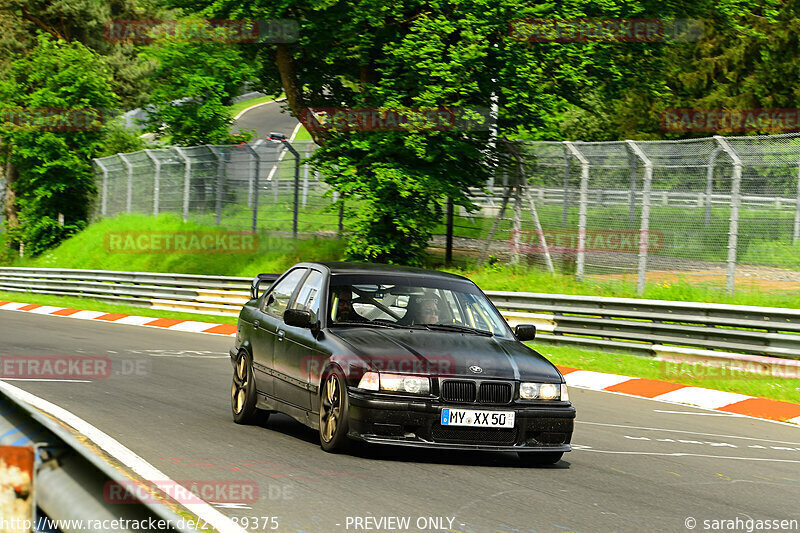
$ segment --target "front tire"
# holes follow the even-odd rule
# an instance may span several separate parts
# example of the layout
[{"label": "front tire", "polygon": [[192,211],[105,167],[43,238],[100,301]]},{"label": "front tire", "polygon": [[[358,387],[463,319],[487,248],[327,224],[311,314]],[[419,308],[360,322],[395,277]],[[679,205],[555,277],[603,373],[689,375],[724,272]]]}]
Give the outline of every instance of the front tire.
[{"label": "front tire", "polygon": [[564,453],[565,452],[517,452],[520,463],[526,466],[543,466],[556,464],[560,461]]},{"label": "front tire", "polygon": [[252,365],[249,354],[242,349],[238,354],[233,374],[231,394],[231,402],[233,419],[236,424],[251,424],[263,422],[268,418],[269,414],[256,408],[257,398],[257,393],[255,383],[253,376]]},{"label": "front tire", "polygon": [[343,377],[338,371],[334,370],[324,378],[321,386],[319,431],[321,448],[327,452],[336,453],[343,452],[349,447],[350,441],[347,436],[349,424],[349,405],[346,385]]}]

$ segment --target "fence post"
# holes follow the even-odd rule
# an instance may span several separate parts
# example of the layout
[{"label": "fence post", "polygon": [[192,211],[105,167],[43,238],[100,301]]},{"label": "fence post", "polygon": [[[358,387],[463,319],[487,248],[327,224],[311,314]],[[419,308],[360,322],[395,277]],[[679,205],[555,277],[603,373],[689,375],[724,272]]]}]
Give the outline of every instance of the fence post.
[{"label": "fence post", "polygon": [[107,167],[102,163],[100,159],[96,158],[93,161],[99,166],[103,173],[102,187],[101,200],[101,217],[105,217],[107,213],[108,185],[108,180],[109,172]]},{"label": "fence post", "polygon": [[[252,214],[251,231],[256,234],[257,230],[258,206],[258,192],[260,173],[260,157],[255,149],[248,143],[244,143],[242,146],[249,152],[255,163],[254,167],[255,171],[251,181],[252,185]],[[261,143],[261,139],[255,143],[256,148]]]},{"label": "fence post", "polygon": [[642,295],[644,292],[646,281],[647,263],[649,243],[649,230],[650,198],[653,170],[651,161],[634,141],[627,140],[628,145],[636,156],[643,162],[645,171],[643,186],[639,247],[637,289],[637,294]]},{"label": "fence post", "polygon": [[221,223],[222,201],[224,189],[223,190],[225,175],[225,156],[216,146],[206,145],[214,155],[217,160],[217,182],[215,204],[215,210],[216,216],[215,223],[218,227]]},{"label": "fence post", "polygon": [[119,156],[128,169],[127,178],[126,208],[126,213],[131,213],[132,211],[133,177],[133,168],[132,166],[124,154],[120,153]]},{"label": "fence post", "polygon": [[705,226],[709,226],[710,222],[712,201],[713,187],[714,164],[716,158],[722,150],[718,145],[712,152],[709,158],[709,162],[707,170],[706,192],[705,194],[706,198],[705,213]]},{"label": "fence post", "polygon": [[731,192],[731,210],[730,217],[726,283],[728,295],[733,295],[735,288],[735,273],[737,258],[738,234],[739,211],[742,168],[742,163],[740,158],[726,140],[720,136],[713,136],[720,146],[728,155],[732,159],[734,167]]},{"label": "fence post", "polygon": [[634,152],[629,153],[630,171],[630,183],[629,206],[629,223],[632,225],[635,219],[635,205],[636,191],[637,163],[638,159]]},{"label": "fence post", "polygon": [[518,177],[514,186],[515,193],[514,200],[512,230],[512,255],[511,264],[518,264],[520,259],[521,237],[521,225],[522,211],[521,207],[520,182],[521,181]]},{"label": "fence post", "polygon": [[155,217],[159,214],[160,184],[161,161],[152,154],[150,149],[143,150],[153,163],[155,168],[154,179],[153,213]]},{"label": "fence post", "polygon": [[[310,173],[309,163],[306,161],[304,164],[303,190],[302,195],[302,207],[305,208],[307,204],[307,200],[309,185],[309,171]],[[305,154],[305,160],[309,157],[311,152],[309,148],[307,148]]]},{"label": "fence post", "polygon": [[581,166],[580,202],[579,213],[578,246],[576,266],[576,278],[579,282],[583,282],[585,263],[586,237],[586,225],[588,197],[589,163],[582,153],[578,151],[573,142],[565,141],[565,144],[572,155],[580,162]]},{"label": "fence post", "polygon": [[795,218],[794,219],[793,238],[792,242],[795,246],[800,238],[800,166],[798,166],[797,192]]},{"label": "fence post", "polygon": [[175,147],[174,149],[184,162],[185,169],[184,176],[184,186],[183,199],[182,214],[184,222],[188,221],[191,177],[191,161],[185,153],[183,149],[179,147]]}]

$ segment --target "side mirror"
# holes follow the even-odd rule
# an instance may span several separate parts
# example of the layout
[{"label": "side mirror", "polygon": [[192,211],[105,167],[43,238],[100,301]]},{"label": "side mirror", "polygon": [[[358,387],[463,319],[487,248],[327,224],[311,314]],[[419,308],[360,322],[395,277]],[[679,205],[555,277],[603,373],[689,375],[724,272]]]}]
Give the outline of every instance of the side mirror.
[{"label": "side mirror", "polygon": [[534,340],[536,333],[536,329],[535,325],[529,324],[521,324],[517,325],[514,332],[516,337],[519,341],[527,341]]},{"label": "side mirror", "polygon": [[305,328],[311,328],[316,321],[313,313],[309,310],[293,309],[287,309],[284,313],[283,317],[285,323],[289,326]]}]

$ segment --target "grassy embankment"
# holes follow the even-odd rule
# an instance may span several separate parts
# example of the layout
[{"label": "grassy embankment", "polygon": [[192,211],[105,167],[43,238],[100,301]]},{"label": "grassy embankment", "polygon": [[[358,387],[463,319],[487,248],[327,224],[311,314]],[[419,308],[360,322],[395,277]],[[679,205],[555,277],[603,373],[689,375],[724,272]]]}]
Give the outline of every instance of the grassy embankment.
[{"label": "grassy embankment", "polygon": [[[108,253],[105,235],[110,232],[139,231],[177,232],[182,231],[215,231],[216,227],[191,222],[185,223],[172,214],[156,217],[127,215],[98,222],[52,251],[37,258],[13,259],[15,266],[47,267],[188,273],[215,275],[252,276],[260,272],[280,272],[295,263],[304,260],[338,260],[343,258],[343,244],[340,240],[320,238],[302,239],[296,242],[282,238],[263,237],[259,239],[259,252],[255,254],[179,254]],[[631,355],[582,350],[570,347],[542,346],[541,351],[557,364],[574,367],[674,382],[789,401],[800,402],[800,380],[778,379],[750,375],[713,378],[668,366],[661,362]],[[547,274],[532,268],[491,265],[479,269],[462,258],[463,267],[445,269],[469,277],[486,290],[504,290],[628,297],[637,297],[631,285],[613,281],[577,283],[572,276]],[[707,301],[764,306],[800,307],[800,295],[793,293],[741,291],[730,298],[716,289],[685,281],[675,284],[650,285],[644,296],[648,298],[690,301]],[[235,324],[235,318],[159,311],[86,299],[0,292],[0,299],[31,303],[161,317],[170,317]],[[436,258],[431,258],[431,267],[438,267]]]}]

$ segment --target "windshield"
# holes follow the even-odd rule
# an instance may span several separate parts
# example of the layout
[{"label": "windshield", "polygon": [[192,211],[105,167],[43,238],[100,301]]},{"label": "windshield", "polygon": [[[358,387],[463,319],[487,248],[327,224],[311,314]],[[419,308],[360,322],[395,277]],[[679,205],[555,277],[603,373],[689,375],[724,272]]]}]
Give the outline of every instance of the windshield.
[{"label": "windshield", "polygon": [[436,329],[459,331],[475,330],[508,337],[509,331],[505,322],[482,293],[475,286],[468,283],[413,277],[388,278],[384,276],[348,276],[332,276],[330,288],[329,311],[329,323],[333,326],[354,324],[396,327],[432,327]]}]

